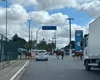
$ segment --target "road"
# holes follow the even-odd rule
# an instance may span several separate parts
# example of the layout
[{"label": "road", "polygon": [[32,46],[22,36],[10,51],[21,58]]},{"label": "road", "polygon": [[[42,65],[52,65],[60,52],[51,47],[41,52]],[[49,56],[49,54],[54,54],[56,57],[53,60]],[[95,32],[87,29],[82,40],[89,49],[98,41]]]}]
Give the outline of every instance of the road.
[{"label": "road", "polygon": [[46,61],[33,61],[35,60],[30,61],[29,67],[27,69],[22,77],[22,79],[20,80],[100,80],[100,70],[93,70],[89,72],[87,71],[85,71],[83,64],[83,63],[84,62],[80,61],[75,60],[75,61],[67,57],[66,56],[64,60],[59,59],[58,61],[55,57],[51,57],[50,56],[49,61],[45,62]]}]

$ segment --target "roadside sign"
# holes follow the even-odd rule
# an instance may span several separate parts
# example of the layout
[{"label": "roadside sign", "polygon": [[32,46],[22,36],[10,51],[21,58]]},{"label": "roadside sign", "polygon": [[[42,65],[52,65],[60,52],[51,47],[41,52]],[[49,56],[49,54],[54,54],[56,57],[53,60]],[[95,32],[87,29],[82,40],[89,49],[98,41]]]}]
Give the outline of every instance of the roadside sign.
[{"label": "roadside sign", "polygon": [[81,42],[83,39],[83,30],[76,30],[75,33],[75,50],[78,51],[82,50]]},{"label": "roadside sign", "polygon": [[55,26],[42,26],[42,30],[57,30],[57,27]]},{"label": "roadside sign", "polygon": [[80,42],[79,43],[78,41],[77,46],[80,46]]}]

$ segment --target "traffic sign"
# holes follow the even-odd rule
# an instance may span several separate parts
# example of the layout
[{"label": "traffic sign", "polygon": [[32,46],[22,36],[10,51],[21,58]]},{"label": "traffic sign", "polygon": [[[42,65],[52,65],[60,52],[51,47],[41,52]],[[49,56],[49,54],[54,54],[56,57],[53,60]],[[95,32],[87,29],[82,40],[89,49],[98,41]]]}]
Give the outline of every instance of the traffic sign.
[{"label": "traffic sign", "polygon": [[42,30],[56,30],[58,28],[55,26],[42,26]]}]

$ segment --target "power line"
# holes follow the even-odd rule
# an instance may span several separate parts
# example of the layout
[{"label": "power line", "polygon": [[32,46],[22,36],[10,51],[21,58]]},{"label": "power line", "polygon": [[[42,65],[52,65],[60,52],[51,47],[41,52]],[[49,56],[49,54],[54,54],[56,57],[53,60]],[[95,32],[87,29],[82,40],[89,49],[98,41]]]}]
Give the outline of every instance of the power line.
[{"label": "power line", "polygon": [[[84,11],[86,12],[89,8],[90,7],[94,5],[94,2],[95,4],[97,0],[96,0],[85,10]],[[85,13],[83,13],[76,18],[79,18],[81,17],[82,18],[81,16],[85,17],[83,16]],[[85,20],[84,18],[82,21]],[[77,22],[78,22],[78,21],[77,20]],[[80,22],[81,22],[81,21],[80,20]]]},{"label": "power line", "polygon": [[[75,21],[78,22],[80,25],[80,23],[84,23],[83,22],[88,20],[89,18],[90,17],[83,19],[79,21]],[[94,2],[95,4],[97,0],[96,0],[91,4],[92,5],[88,7],[88,8],[94,5]],[[84,13],[80,16],[79,15],[78,18],[81,17],[82,18],[81,16],[85,14]],[[87,11],[89,9],[84,10]]]},{"label": "power line", "polygon": [[[81,8],[81,10],[79,12],[77,12],[76,13],[72,15],[72,17],[78,16],[80,14],[79,12],[83,11],[90,3],[89,3],[84,7]],[[79,13],[79,14],[78,13]]]}]

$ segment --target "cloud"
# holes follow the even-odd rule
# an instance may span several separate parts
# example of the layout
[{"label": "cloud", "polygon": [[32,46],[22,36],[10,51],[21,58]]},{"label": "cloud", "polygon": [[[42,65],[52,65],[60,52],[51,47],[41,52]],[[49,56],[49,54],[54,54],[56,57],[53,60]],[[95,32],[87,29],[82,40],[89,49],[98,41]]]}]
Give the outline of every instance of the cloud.
[{"label": "cloud", "polygon": [[[76,7],[77,5],[77,1],[75,0],[37,0],[37,3],[36,8],[39,10],[46,10],[50,9],[50,10],[59,8],[60,10],[60,8],[69,7]],[[71,5],[72,4],[74,5]]]},{"label": "cloud", "polygon": [[61,14],[63,13],[59,13],[51,14],[51,15],[46,11],[35,11],[30,13],[32,19],[36,24],[43,25],[57,25],[57,26],[61,25],[65,25],[65,21],[67,17],[68,19],[68,16],[66,15]]},{"label": "cloud", "polygon": [[[25,25],[25,23],[29,17],[29,15],[26,11],[22,6],[17,4],[14,4],[10,6],[7,10],[7,19],[8,25],[7,23],[8,28],[7,26],[8,30],[8,36],[10,39],[12,35],[13,36],[16,32],[17,33],[20,35],[20,34],[25,35],[23,34],[21,34],[26,32],[27,28],[26,30],[27,26],[26,28]],[[6,14],[5,10],[6,12],[5,8],[1,7],[0,8],[0,34],[1,32],[4,36],[5,35],[6,21],[6,15],[5,12]],[[25,29],[26,29],[25,31],[24,29]]]},{"label": "cloud", "polygon": [[87,12],[88,16],[96,18],[99,16],[100,16],[99,13],[100,15],[100,1],[96,0],[26,0],[28,1],[24,0],[11,0],[14,2],[12,3],[20,4],[24,6],[30,6],[35,7],[36,10],[41,10],[39,11],[44,10],[52,10],[56,9],[69,8],[74,8],[80,11]]},{"label": "cloud", "polygon": [[[29,16],[25,9],[20,5],[16,4],[14,4],[10,6],[7,10],[7,11],[8,24],[14,24],[12,23],[16,24],[24,22],[29,18]],[[5,19],[6,21],[5,17],[6,19],[6,14],[5,10],[6,12],[5,8],[0,8],[0,22],[1,24],[5,24]]]},{"label": "cloud", "polygon": [[20,4],[25,6],[36,5],[37,4],[36,0],[12,0],[13,4],[14,3]]},{"label": "cloud", "polygon": [[82,4],[80,8],[81,9],[86,12],[87,12],[88,16],[96,18],[99,16],[100,16],[100,1],[96,0],[92,0],[94,1],[91,1],[87,3]]}]

